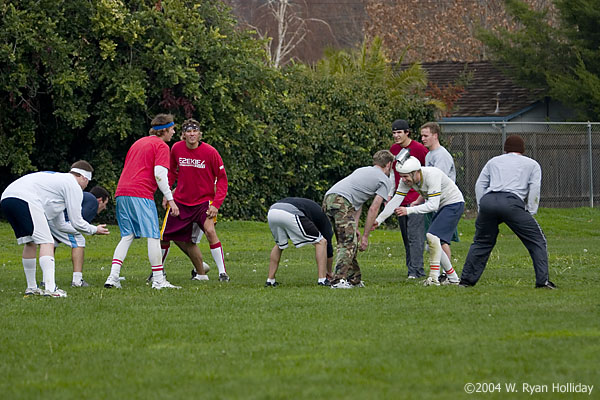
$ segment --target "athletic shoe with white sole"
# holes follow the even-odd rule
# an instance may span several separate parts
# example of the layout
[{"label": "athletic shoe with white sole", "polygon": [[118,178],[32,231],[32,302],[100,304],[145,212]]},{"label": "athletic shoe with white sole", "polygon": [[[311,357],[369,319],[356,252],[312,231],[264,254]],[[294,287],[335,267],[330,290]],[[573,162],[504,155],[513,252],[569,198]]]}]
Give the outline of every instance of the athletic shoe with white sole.
[{"label": "athletic shoe with white sole", "polygon": [[321,286],[329,286],[327,287],[331,286],[331,281],[330,283],[329,279],[326,279],[322,282],[318,282],[318,285]]},{"label": "athletic shoe with white sole", "polygon": [[[148,285],[151,285],[153,282],[153,273],[152,271],[146,280],[146,284]],[[163,269],[163,276],[164,276],[166,280],[166,277],[167,275],[165,271]]]},{"label": "athletic shoe with white sole", "polygon": [[543,285],[537,285],[536,283],[536,288],[547,289],[552,289],[550,290],[557,289],[556,285],[550,281],[546,281]]},{"label": "athletic shoe with white sole", "polygon": [[109,275],[104,285],[105,288],[114,288],[121,289],[122,287],[120,281],[118,277],[114,277],[111,275]]},{"label": "athletic shoe with white sole", "polygon": [[[203,266],[205,274],[203,275],[199,275],[194,267],[191,271],[191,280],[209,280],[206,274],[207,273],[210,271],[210,267],[207,263],[203,262]],[[207,278],[200,278],[202,279],[196,278],[196,276],[203,276]]]},{"label": "athletic shoe with white sole", "polygon": [[223,273],[219,274],[219,281],[223,282],[227,282],[230,281],[230,278],[227,273]]},{"label": "athletic shoe with white sole", "polygon": [[67,293],[63,290],[56,287],[54,291],[46,290],[43,291],[43,296],[57,298],[65,298],[67,297]]},{"label": "athletic shoe with white sole", "polygon": [[340,279],[336,284],[332,284],[331,287],[333,289],[351,289],[355,286],[353,285],[345,279]]},{"label": "athletic shoe with white sole", "polygon": [[210,278],[206,275],[202,275],[195,273],[197,271],[193,270],[193,272],[191,280],[204,281],[208,281],[209,279]]},{"label": "athletic shoe with white sole", "polygon": [[432,277],[428,277],[423,283],[424,286],[440,286],[440,282],[436,279],[434,280]]},{"label": "athletic shoe with white sole", "polygon": [[439,283],[443,286],[458,286],[460,282],[461,281],[451,281],[450,279],[446,279],[442,281]]},{"label": "athletic shoe with white sole", "polygon": [[74,282],[74,280],[71,284],[72,287],[88,287],[90,286],[87,282],[82,279],[80,282]]},{"label": "athletic shoe with white sole", "polygon": [[280,284],[277,282],[272,282],[274,283],[269,282],[266,282],[265,285],[265,287],[276,287]]},{"label": "athletic shoe with white sole", "polygon": [[45,290],[35,287],[37,288],[27,288],[24,293],[25,296],[38,295],[43,295],[44,291]]},{"label": "athletic shoe with white sole", "polygon": [[165,279],[164,278],[161,282],[153,281],[152,286],[153,289],[157,289],[158,290],[166,288],[175,289],[179,289],[182,287],[173,285]]}]

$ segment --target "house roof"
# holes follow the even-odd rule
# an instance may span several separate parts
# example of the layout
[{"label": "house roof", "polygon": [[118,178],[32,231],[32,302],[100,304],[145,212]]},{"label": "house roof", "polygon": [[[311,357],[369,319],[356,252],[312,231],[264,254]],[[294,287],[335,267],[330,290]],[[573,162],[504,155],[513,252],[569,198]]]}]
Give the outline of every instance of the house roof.
[{"label": "house roof", "polygon": [[466,80],[467,84],[461,96],[455,103],[454,110],[451,115],[450,119],[475,119],[479,120],[492,118],[496,119],[509,120],[529,109],[536,103],[543,98],[543,89],[529,89],[518,85],[510,78],[503,74],[501,70],[488,61],[464,63],[460,62],[443,61],[443,62],[422,63],[422,67],[427,71],[429,81],[436,84],[439,88],[443,88],[447,85]]}]

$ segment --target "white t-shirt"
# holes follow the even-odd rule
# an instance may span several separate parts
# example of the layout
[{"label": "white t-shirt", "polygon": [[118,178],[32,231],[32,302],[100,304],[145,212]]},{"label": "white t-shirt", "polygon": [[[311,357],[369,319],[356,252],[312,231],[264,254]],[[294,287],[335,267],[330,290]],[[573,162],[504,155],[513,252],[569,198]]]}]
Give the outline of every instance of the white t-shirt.
[{"label": "white t-shirt", "polygon": [[74,175],[70,173],[42,172],[38,172],[23,176],[10,184],[5,190],[2,195],[2,200],[9,197],[22,199],[28,203],[34,203],[44,210],[47,219],[54,222],[58,226],[62,226],[64,223],[63,211],[66,209],[70,219],[70,224],[78,231],[91,235],[96,233],[97,227],[90,224],[84,220],[81,214],[81,206],[83,198],[83,192]]}]

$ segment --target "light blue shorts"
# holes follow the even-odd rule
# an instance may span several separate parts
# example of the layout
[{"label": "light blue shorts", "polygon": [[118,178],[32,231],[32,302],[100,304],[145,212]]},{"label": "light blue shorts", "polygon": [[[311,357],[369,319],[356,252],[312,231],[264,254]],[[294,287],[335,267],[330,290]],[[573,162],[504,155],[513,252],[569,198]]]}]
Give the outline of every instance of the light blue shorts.
[{"label": "light blue shorts", "polygon": [[136,238],[145,237],[158,239],[160,236],[157,209],[154,200],[144,198],[124,196],[120,196],[116,198],[116,214],[117,220],[121,233],[122,238],[133,234]]}]

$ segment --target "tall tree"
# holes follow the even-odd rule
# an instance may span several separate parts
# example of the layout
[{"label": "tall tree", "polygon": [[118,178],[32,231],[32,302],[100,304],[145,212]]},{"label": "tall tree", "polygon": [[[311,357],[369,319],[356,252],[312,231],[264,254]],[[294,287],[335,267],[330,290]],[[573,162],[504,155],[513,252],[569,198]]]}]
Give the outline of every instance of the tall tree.
[{"label": "tall tree", "polygon": [[[466,61],[479,61],[487,59],[485,46],[474,36],[478,27],[490,28],[501,27],[511,30],[516,25],[507,15],[503,0],[454,0],[450,1],[418,0],[387,1],[373,0],[365,0],[365,10],[368,16],[365,26],[365,37],[382,36],[388,55],[397,58],[405,52],[405,62]],[[524,0],[536,10],[550,5],[551,0]]]},{"label": "tall tree", "polygon": [[600,32],[597,28],[600,24],[600,10],[597,0],[554,0],[554,5],[557,11],[557,20],[552,19],[547,9],[539,11],[532,9],[522,0],[506,0],[507,11],[516,20],[518,28],[513,31],[502,29],[481,30],[477,36],[487,45],[493,58],[507,66],[506,71],[527,86],[545,88],[549,96],[575,109],[579,118],[597,120],[600,116]]}]

